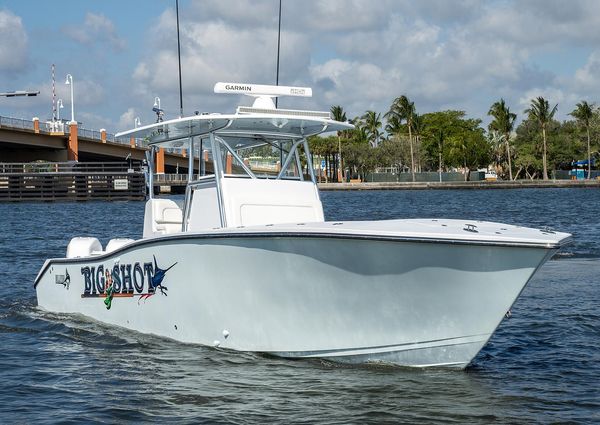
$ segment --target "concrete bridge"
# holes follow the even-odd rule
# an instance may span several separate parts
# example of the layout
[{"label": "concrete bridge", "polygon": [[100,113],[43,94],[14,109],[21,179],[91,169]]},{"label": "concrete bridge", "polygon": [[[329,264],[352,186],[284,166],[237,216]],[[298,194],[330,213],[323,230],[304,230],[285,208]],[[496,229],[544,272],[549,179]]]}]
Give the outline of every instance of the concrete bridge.
[{"label": "concrete bridge", "polygon": [[[147,148],[142,146],[140,142],[132,138],[120,139],[102,129],[98,131],[81,128],[76,124],[56,123],[60,125],[49,126],[38,119],[26,120],[0,116],[0,163],[44,161],[61,162],[69,161],[90,162],[124,161],[129,155],[132,160],[144,160]],[[156,172],[161,173],[187,173],[188,165],[188,159],[185,151],[182,153],[160,149],[156,155]],[[194,169],[198,170],[198,161],[196,160]]]}]

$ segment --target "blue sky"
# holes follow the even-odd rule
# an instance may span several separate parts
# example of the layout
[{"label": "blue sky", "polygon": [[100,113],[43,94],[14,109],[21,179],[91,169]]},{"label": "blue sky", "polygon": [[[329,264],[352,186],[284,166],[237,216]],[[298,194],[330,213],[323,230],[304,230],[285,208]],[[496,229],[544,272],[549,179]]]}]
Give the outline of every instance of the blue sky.
[{"label": "blue sky", "polygon": [[[485,120],[490,104],[503,97],[520,118],[530,99],[541,94],[559,105],[559,118],[564,119],[579,100],[600,101],[600,2],[540,0],[510,1],[380,0],[376,2],[361,0],[283,0],[281,84],[313,86],[312,100],[281,100],[280,106],[325,109],[340,103],[352,118],[370,108],[384,113],[394,98],[404,93],[414,100],[419,113],[454,108]],[[35,89],[42,92],[38,98],[0,98],[0,115],[27,118],[38,116],[43,120],[51,117],[50,64],[56,64],[58,96],[64,99],[63,117],[70,118],[69,92],[63,81],[68,72],[75,77],[75,117],[87,128],[105,128],[113,132],[131,127],[136,116],[146,123],[154,119],[151,110],[154,97],[159,96],[169,118],[178,115],[178,91],[174,10],[174,0],[58,0],[54,1],[10,0],[0,2],[0,91]],[[185,113],[197,110],[227,112],[249,100],[211,93],[215,81],[274,83],[277,34],[277,0],[180,0]]]}]

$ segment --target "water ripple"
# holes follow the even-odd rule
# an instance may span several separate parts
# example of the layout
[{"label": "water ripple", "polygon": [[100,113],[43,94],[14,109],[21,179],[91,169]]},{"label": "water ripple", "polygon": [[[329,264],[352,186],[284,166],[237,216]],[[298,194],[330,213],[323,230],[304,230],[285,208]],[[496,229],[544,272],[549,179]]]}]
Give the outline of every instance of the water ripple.
[{"label": "water ripple", "polygon": [[[0,223],[3,251],[0,266],[0,333],[2,340],[0,351],[0,423],[104,423],[125,422],[186,423],[298,423],[302,424],[391,423],[551,423],[555,422],[600,423],[600,392],[596,383],[600,370],[600,282],[600,233],[594,208],[574,209],[573,205],[600,205],[600,190],[546,189],[542,190],[329,192],[321,193],[327,218],[332,220],[416,217],[465,217],[524,225],[549,226],[575,234],[575,242],[539,271],[488,344],[466,371],[403,368],[386,365],[343,365],[317,359],[292,361],[251,353],[239,353],[177,342],[105,325],[79,316],[48,313],[37,309],[32,282],[46,256],[62,254],[70,237],[81,234],[97,235],[104,244],[114,235],[137,237],[140,233],[144,203],[0,204],[0,214],[7,219]],[[111,220],[118,209],[120,221]]]}]

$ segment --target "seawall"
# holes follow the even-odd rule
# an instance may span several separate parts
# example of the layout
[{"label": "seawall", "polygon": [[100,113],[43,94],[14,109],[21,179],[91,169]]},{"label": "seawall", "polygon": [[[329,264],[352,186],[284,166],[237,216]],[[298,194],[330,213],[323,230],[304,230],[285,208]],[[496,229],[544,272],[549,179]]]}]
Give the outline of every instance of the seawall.
[{"label": "seawall", "polygon": [[446,182],[379,182],[357,183],[318,183],[319,190],[414,190],[437,189],[511,189],[534,188],[600,188],[600,180],[594,180],[528,180],[506,181],[480,181]]}]

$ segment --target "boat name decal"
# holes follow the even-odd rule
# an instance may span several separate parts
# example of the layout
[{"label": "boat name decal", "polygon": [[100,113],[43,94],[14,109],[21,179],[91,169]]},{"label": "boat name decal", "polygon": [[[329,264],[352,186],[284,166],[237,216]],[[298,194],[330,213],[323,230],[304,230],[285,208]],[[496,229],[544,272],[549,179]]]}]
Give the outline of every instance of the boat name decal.
[{"label": "boat name decal", "polygon": [[84,284],[82,298],[93,297],[104,297],[107,309],[110,309],[113,297],[130,297],[139,296],[140,300],[149,298],[159,291],[163,295],[167,295],[167,287],[163,285],[163,281],[168,270],[175,266],[177,262],[165,269],[161,269],[157,263],[156,257],[154,257],[154,262],[138,262],[127,264],[122,264],[116,263],[112,267],[103,265],[81,267],[81,275],[83,276]]}]

